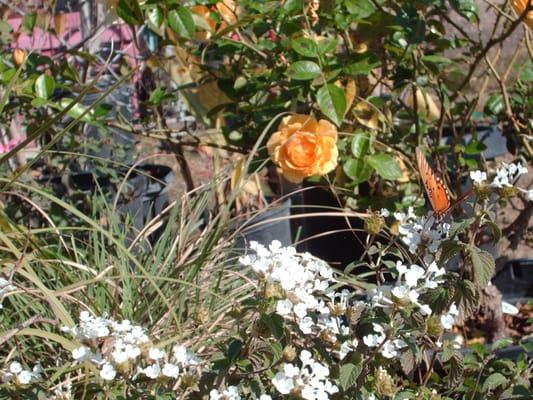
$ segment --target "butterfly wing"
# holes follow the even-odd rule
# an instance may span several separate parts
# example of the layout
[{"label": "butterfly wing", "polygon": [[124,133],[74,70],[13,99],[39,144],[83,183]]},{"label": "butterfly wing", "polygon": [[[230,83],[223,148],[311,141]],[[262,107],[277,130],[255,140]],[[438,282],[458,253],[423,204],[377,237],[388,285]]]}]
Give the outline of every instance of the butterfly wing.
[{"label": "butterfly wing", "polygon": [[429,165],[423,153],[420,148],[416,148],[416,155],[419,171],[427,194],[434,212],[439,216],[443,215],[451,208],[451,201],[448,189],[442,179],[436,175]]}]

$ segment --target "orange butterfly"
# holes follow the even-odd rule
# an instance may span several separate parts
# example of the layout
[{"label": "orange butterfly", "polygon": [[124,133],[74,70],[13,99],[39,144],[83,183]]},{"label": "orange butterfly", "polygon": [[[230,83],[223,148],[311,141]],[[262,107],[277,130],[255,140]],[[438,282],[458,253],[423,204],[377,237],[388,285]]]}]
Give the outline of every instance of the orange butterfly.
[{"label": "orange butterfly", "polygon": [[452,205],[449,191],[446,185],[441,178],[437,176],[429,165],[421,149],[417,147],[416,150],[416,155],[419,171],[428,197],[435,214],[436,214],[437,218],[441,218],[451,209]]}]

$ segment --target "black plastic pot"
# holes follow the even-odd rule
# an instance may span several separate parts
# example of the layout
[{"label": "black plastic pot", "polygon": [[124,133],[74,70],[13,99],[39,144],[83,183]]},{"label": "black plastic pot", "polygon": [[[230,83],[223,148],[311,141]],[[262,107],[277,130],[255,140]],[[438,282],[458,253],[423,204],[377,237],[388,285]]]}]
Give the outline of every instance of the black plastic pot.
[{"label": "black plastic pot", "polygon": [[280,241],[283,246],[288,246],[292,244],[290,217],[291,211],[291,201],[289,199],[279,204],[273,204],[258,213],[249,219],[238,223],[236,239],[234,247],[239,250],[246,249],[251,241],[255,241],[267,246],[274,240]]},{"label": "black plastic pot", "polygon": [[[497,125],[491,124],[485,125],[477,125],[475,128],[477,140],[483,143],[487,148],[480,153],[486,159],[494,159],[495,157],[502,156],[508,153],[507,140],[502,131]],[[445,128],[443,132],[443,138],[440,144],[446,144],[450,145],[453,144],[453,131],[449,128]],[[471,142],[473,136],[471,128],[462,137],[462,144],[466,145]],[[461,127],[456,127],[456,131],[461,131]]]},{"label": "black plastic pot", "polygon": [[517,259],[509,261],[500,269],[492,280],[492,283],[497,286],[502,293],[504,300],[512,304],[524,303],[533,298],[533,259]]},{"label": "black plastic pot", "polygon": [[[129,172],[126,183],[122,188],[117,207],[118,212],[131,218],[133,225],[137,230],[141,230],[146,224],[157,215],[169,204],[167,186],[173,179],[174,175],[170,167],[160,165],[142,165]],[[44,177],[39,180],[41,184],[52,184],[56,196],[63,198],[77,193],[81,193],[87,196],[91,196],[97,193],[102,193],[108,201],[113,201],[119,186],[122,181],[120,177],[116,183],[109,175],[96,176],[91,173],[76,173],[65,176]],[[156,231],[151,237],[152,241],[156,239],[158,235]],[[122,170],[120,176],[125,176],[128,171]]]},{"label": "black plastic pot", "polygon": [[[340,204],[327,187],[315,186],[309,186],[302,193],[298,195],[302,204],[294,209],[293,231],[296,235],[299,243],[297,247],[298,251],[306,251],[326,261],[336,268],[343,269],[352,262],[361,258],[364,250],[363,244],[366,239],[366,234],[363,230],[363,221],[359,218],[336,216],[328,216],[320,215],[326,212],[342,212]],[[300,218],[302,214],[306,215]]]}]

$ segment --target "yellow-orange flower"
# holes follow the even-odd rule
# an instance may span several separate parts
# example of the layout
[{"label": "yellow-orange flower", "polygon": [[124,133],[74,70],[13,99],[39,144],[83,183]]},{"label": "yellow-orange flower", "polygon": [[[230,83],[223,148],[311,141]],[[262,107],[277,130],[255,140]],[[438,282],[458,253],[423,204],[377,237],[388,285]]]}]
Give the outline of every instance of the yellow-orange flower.
[{"label": "yellow-orange flower", "polygon": [[[521,15],[525,10],[528,4],[532,0],[513,0],[512,3],[513,7],[518,14]],[[526,17],[524,21],[527,24],[529,28],[533,29],[533,10],[528,12]]]},{"label": "yellow-orange flower", "polygon": [[273,161],[287,180],[294,183],[300,183],[304,178],[316,175],[324,175],[333,170],[337,164],[338,150],[336,145],[337,139],[337,130],[335,126],[326,120],[319,120],[307,115],[294,114],[284,118],[275,133],[271,136],[267,144],[268,151]]}]

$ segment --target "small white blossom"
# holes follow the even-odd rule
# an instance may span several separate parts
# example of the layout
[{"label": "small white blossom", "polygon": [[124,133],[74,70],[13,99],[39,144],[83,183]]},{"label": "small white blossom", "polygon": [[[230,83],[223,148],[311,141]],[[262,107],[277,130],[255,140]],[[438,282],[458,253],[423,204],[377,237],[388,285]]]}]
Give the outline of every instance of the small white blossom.
[{"label": "small white blossom", "polygon": [[149,353],[149,358],[153,360],[157,360],[161,359],[165,357],[165,352],[159,349],[155,348],[150,348]]},{"label": "small white blossom", "polygon": [[212,400],[240,400],[241,398],[240,394],[238,392],[238,388],[235,386],[230,386],[226,389],[222,391],[224,392],[220,393],[217,389],[213,389],[210,391],[210,395],[209,399]]},{"label": "small white blossom", "polygon": [[81,346],[72,350],[72,356],[75,361],[82,362],[90,358],[90,357],[92,353],[90,348],[86,346]]},{"label": "small white blossom", "polygon": [[139,371],[148,377],[148,378],[153,379],[157,379],[161,374],[161,369],[159,365],[160,364],[153,364]]},{"label": "small white blossom", "polygon": [[107,380],[113,380],[116,376],[117,373],[114,367],[109,363],[105,363],[100,371],[100,375],[102,379]]},{"label": "small white blossom", "polygon": [[458,316],[458,310],[456,305],[452,304],[447,314],[442,315],[440,319],[442,325],[444,329],[451,329],[453,326],[455,322],[455,317]]},{"label": "small white blossom", "polygon": [[380,211],[381,216],[385,218],[389,217],[390,215],[390,211],[388,209],[382,208]]},{"label": "small white blossom", "polygon": [[178,366],[174,364],[168,363],[166,363],[161,371],[164,376],[176,379],[179,377],[180,370]]},{"label": "small white blossom", "polygon": [[487,180],[487,176],[486,172],[478,170],[474,171],[470,171],[470,177],[474,183],[475,182],[477,184],[481,184]]}]

